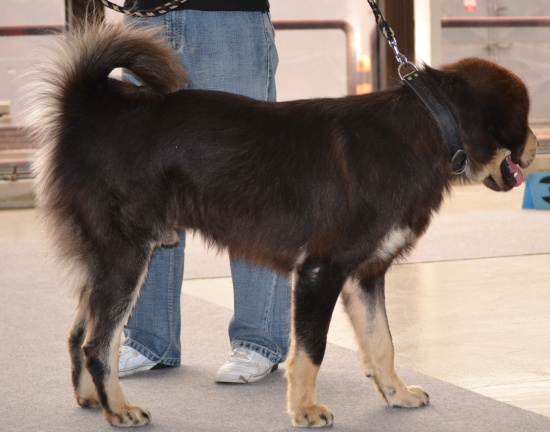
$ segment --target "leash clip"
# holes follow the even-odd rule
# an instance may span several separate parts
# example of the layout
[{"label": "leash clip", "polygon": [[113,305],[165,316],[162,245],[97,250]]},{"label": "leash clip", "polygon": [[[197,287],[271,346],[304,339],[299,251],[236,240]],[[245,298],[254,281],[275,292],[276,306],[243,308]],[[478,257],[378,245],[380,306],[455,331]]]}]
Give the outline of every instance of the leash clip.
[{"label": "leash clip", "polygon": [[406,56],[402,54],[399,50],[397,46],[397,42],[394,37],[392,40],[388,41],[388,43],[390,47],[393,51],[397,62],[401,65],[406,65],[410,63],[406,57]]},{"label": "leash clip", "polygon": [[404,77],[402,73],[402,69],[405,68],[411,67],[415,70],[413,72],[419,71],[415,64],[409,61],[406,56],[399,51],[395,38],[387,43],[389,44],[395,55],[396,60],[399,64],[398,69],[398,73],[401,80],[404,80],[406,76]]}]

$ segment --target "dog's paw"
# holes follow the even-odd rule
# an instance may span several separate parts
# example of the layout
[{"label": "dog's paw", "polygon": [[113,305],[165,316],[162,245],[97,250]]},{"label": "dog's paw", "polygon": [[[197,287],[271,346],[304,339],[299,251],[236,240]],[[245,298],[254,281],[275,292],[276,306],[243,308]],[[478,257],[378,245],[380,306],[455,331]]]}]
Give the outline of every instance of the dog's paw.
[{"label": "dog's paw", "polygon": [[427,405],[429,402],[429,396],[421,387],[415,386],[405,386],[394,392],[390,392],[385,395],[389,405],[393,407],[413,408]]},{"label": "dog's paw", "polygon": [[76,398],[78,405],[84,408],[101,408],[101,405],[98,399],[93,397],[77,396],[76,397]]},{"label": "dog's paw", "polygon": [[333,415],[327,407],[322,405],[314,405],[309,407],[305,407],[297,410],[291,414],[292,422],[295,427],[318,427],[331,426],[333,423]]},{"label": "dog's paw", "polygon": [[115,412],[105,412],[105,415],[109,423],[114,426],[123,427],[140,426],[148,424],[151,420],[150,413],[145,408],[138,405],[127,405],[119,411]]}]

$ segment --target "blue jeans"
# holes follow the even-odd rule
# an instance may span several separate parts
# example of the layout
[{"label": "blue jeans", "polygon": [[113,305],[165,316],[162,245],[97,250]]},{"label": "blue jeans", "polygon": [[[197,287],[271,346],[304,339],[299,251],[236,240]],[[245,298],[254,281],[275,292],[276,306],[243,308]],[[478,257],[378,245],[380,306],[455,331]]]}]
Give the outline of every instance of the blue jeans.
[{"label": "blue jeans", "polygon": [[[240,94],[262,100],[275,100],[275,85],[274,76],[278,61],[277,53],[274,43],[274,33],[269,14],[257,12],[206,12],[190,10],[174,11],[156,18],[132,19],[137,25],[158,25],[166,32],[192,79],[191,88],[219,90]],[[229,326],[229,335],[232,349],[244,347],[257,352],[275,363],[284,362],[288,351],[290,312],[290,277],[242,260],[231,260],[231,268],[234,290],[234,313]],[[174,366],[180,364],[181,354],[180,330],[181,324],[180,297],[183,278],[185,234],[179,233],[180,241],[176,247],[155,249],[146,281],[142,288],[139,300],[125,328],[125,343],[153,361]]]}]

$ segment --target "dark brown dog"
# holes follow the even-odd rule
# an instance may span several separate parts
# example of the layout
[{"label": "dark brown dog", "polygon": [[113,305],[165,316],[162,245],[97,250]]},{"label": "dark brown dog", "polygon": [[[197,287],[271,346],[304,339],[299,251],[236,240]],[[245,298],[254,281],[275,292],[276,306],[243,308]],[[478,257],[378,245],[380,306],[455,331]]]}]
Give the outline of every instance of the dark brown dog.
[{"label": "dark brown dog", "polygon": [[[155,245],[174,243],[174,230],[193,230],[233,254],[295,275],[291,354],[288,364],[288,408],[294,426],[332,425],[332,413],[317,400],[316,376],[323,359],[332,312],[340,292],[355,329],[365,371],[381,398],[390,406],[417,407],[428,404],[428,396],[420,387],[407,387],[395,372],[391,339],[384,303],[384,274],[393,261],[411,249],[425,230],[452,183],[485,182],[491,189],[506,191],[522,181],[518,166],[527,167],[536,155],[536,140],[528,127],[529,102],[526,87],[516,75],[496,64],[480,59],[468,59],[437,69],[425,68],[422,73],[448,104],[460,130],[468,161],[465,173],[452,175],[447,146],[437,125],[416,95],[406,87],[360,96],[275,103],[267,103],[220,92],[181,90],[187,78],[175,55],[156,33],[112,24],[62,36],[50,54],[51,62],[36,68],[27,92],[29,127],[43,146],[36,166],[38,203],[49,225],[48,231],[74,277],[80,301],[69,337],[75,395],[80,406],[101,406],[110,424],[121,426],[141,425],[151,421],[147,409],[127,403],[117,379],[117,357],[120,332],[136,300]],[[142,88],[107,77],[114,67],[127,67],[146,83]]]}]

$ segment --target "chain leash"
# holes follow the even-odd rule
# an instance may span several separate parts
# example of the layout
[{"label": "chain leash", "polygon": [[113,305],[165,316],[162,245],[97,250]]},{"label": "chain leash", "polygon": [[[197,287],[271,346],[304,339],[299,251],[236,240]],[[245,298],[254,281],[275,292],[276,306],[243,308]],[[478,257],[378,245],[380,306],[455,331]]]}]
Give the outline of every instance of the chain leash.
[{"label": "chain leash", "polygon": [[108,0],[95,0],[100,3],[106,7],[117,12],[122,13],[129,16],[146,17],[154,17],[162,15],[167,13],[177,8],[188,0],[170,0],[166,2],[166,3],[151,10],[138,10],[128,9],[124,7],[118,5]]}]

